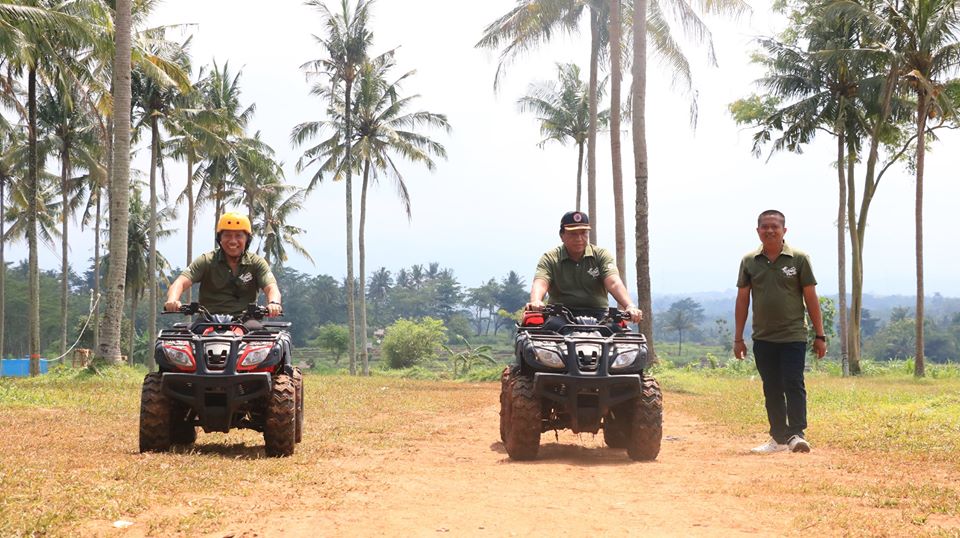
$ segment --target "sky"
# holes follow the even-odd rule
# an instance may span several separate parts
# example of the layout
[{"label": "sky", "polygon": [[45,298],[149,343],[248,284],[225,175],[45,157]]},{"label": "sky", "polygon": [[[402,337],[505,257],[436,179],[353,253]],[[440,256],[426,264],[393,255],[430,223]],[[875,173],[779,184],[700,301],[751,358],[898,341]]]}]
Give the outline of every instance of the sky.
[{"label": "sky", "polygon": [[[532,83],[555,79],[556,63],[578,62],[586,78],[590,35],[565,36],[511,63],[497,92],[492,88],[498,53],[474,48],[485,26],[515,6],[515,0],[377,0],[372,7],[373,52],[396,48],[397,74],[416,69],[403,87],[407,95],[420,94],[411,109],[446,114],[453,131],[431,133],[449,152],[432,173],[419,165],[399,164],[412,200],[413,217],[408,222],[389,178],[372,188],[368,199],[367,266],[369,273],[382,266],[390,270],[433,262],[452,269],[463,286],[473,287],[514,270],[530,281],[540,254],[560,243],[557,233],[560,215],[574,208],[577,148],[551,142],[541,149],[537,118],[519,112],[516,103]],[[837,292],[837,183],[833,142],[824,136],[799,154],[751,156],[752,132],[736,125],[726,109],[729,103],[758,91],[754,81],[764,74],[748,60],[757,37],[776,34],[783,22],[769,12],[769,2],[755,1],[752,14],[735,21],[708,18],[719,66],[708,66],[704,49],[689,45],[699,112],[696,128],[690,127],[689,97],[671,86],[672,74],[653,56],[648,64],[647,131],[649,157],[650,257],[653,294],[676,294],[733,291],[740,257],[758,245],[755,220],[760,212],[774,207],[786,214],[787,241],[810,254],[821,294]],[[290,184],[306,187],[311,171],[297,172],[294,165],[304,149],[290,146],[290,129],[303,121],[324,119],[325,104],[308,93],[309,84],[299,66],[324,54],[312,35],[324,31],[318,10],[292,0],[166,0],[151,16],[149,25],[189,24],[171,35],[192,34],[191,52],[196,66],[217,62],[241,71],[242,102],[257,104],[251,126],[274,148]],[[883,179],[870,210],[865,249],[865,292],[884,295],[915,293],[914,178],[905,167],[894,167]],[[928,295],[960,296],[960,279],[955,277],[960,260],[951,215],[960,197],[958,137],[948,133],[928,151],[924,190],[925,289]],[[346,273],[344,184],[327,180],[308,196],[304,211],[292,220],[307,231],[300,239],[314,262],[292,253],[288,265],[303,272],[343,277]],[[614,250],[610,136],[598,135],[598,215],[591,215],[601,246]],[[630,133],[621,138],[628,240],[627,285],[635,289],[633,153]],[[182,217],[173,227],[180,231],[158,245],[174,265],[184,265],[185,226]],[[73,232],[70,257],[75,266],[92,256],[92,238]],[[185,163],[169,162],[166,167],[172,193],[184,187]],[[58,252],[41,248],[41,266],[59,268]],[[195,253],[212,248],[211,236],[197,233]],[[214,228],[212,209],[200,214],[198,230]],[[25,244],[12,247],[8,258],[25,257]],[[133,165],[145,170],[147,149],[143,148]],[[626,73],[622,93],[629,94],[630,75]]]}]

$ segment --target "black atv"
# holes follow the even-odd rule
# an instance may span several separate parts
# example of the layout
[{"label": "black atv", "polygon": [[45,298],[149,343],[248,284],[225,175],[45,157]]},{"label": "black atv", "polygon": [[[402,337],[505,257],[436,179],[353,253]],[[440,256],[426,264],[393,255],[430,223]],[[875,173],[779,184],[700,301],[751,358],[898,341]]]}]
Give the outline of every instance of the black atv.
[{"label": "black atv", "polygon": [[139,452],[168,450],[173,444],[188,445],[195,442],[198,426],[206,432],[227,432],[232,428],[249,428],[263,433],[267,456],[292,456],[296,443],[301,442],[303,423],[303,380],[301,371],[291,364],[290,322],[265,321],[266,308],[253,304],[240,316],[212,315],[200,304],[192,303],[179,308],[182,315],[199,315],[194,323],[179,323],[160,332],[155,347],[155,358],[159,372],[146,375],[142,387],[139,434]]},{"label": "black atv", "polygon": [[647,366],[647,349],[644,335],[628,331],[629,314],[612,308],[603,316],[577,316],[561,305],[549,305],[539,312],[527,311],[518,326],[515,346],[516,364],[505,369],[501,379],[500,435],[509,456],[516,460],[534,460],[538,454],[541,432],[570,428],[575,433],[588,432],[596,434],[602,428],[605,443],[612,448],[625,448],[631,459],[638,460],[655,460],[660,450],[662,433],[662,394],[657,381],[643,371]]}]

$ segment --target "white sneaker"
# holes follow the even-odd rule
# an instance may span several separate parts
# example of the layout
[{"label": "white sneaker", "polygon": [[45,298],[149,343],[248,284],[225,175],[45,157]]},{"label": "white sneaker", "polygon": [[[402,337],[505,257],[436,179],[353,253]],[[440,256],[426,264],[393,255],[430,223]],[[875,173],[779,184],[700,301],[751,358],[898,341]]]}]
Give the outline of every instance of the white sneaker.
[{"label": "white sneaker", "polygon": [[802,437],[798,435],[793,435],[788,441],[787,445],[792,452],[797,453],[806,453],[810,452],[811,448],[809,443]]},{"label": "white sneaker", "polygon": [[771,437],[767,442],[751,449],[750,452],[758,454],[770,454],[789,450],[791,448],[786,444],[781,444],[776,442],[776,440]]}]

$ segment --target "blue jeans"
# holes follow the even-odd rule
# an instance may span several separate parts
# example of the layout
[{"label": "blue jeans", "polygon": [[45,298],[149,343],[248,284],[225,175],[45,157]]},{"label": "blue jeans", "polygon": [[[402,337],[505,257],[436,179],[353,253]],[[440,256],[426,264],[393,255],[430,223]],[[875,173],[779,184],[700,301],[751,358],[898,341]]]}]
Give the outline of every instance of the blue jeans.
[{"label": "blue jeans", "polygon": [[806,407],[806,393],[804,381],[804,373],[806,349],[806,342],[777,343],[758,340],[753,340],[753,349],[756,366],[762,380],[763,390],[771,437],[783,445],[791,437],[795,435],[803,436],[807,426]]}]

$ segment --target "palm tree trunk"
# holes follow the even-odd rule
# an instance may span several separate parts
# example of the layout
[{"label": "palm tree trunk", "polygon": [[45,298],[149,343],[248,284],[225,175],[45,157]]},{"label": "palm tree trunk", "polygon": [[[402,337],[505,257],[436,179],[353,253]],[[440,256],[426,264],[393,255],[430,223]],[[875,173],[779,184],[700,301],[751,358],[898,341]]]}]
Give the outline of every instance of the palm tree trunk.
[{"label": "palm tree trunk", "polygon": [[[159,122],[157,116],[152,116],[151,121],[151,156],[150,179],[150,215],[148,227],[148,233],[149,247],[147,281],[148,289],[148,314],[147,327],[148,343],[156,340],[157,307],[158,295],[157,246],[157,207],[158,203],[156,177],[160,156],[160,143]],[[145,362],[149,371],[153,371],[155,367],[153,354],[148,353]]]},{"label": "palm tree trunk", "polygon": [[0,359],[4,358],[5,314],[5,271],[6,271],[4,247],[5,247],[4,231],[5,213],[5,189],[7,181],[6,177],[0,177]]},{"label": "palm tree trunk", "polygon": [[120,332],[125,286],[126,263],[128,246],[127,241],[129,214],[129,172],[131,79],[130,75],[131,49],[131,0],[117,0],[115,30],[116,50],[113,68],[114,78],[114,112],[113,175],[110,186],[110,262],[106,285],[106,302],[98,355],[114,362],[120,362]]},{"label": "palm tree trunk", "polygon": [[95,305],[93,309],[92,318],[93,348],[95,350],[99,348],[100,309],[99,305],[101,277],[101,266],[100,262],[101,252],[101,211],[102,187],[98,184],[94,187],[97,191],[96,196],[94,237],[94,297]]},{"label": "palm tree trunk", "polygon": [[62,357],[66,353],[67,337],[68,315],[69,273],[68,244],[69,205],[68,201],[69,179],[71,172],[71,168],[68,143],[66,138],[63,142],[64,146],[61,156],[61,221],[62,225],[61,234],[61,277],[60,320],[61,329],[59,353]]},{"label": "palm tree trunk", "polygon": [[914,370],[914,375],[919,378],[925,376],[924,345],[924,296],[923,251],[923,180],[925,153],[925,130],[928,108],[928,96],[923,92],[918,99],[917,116],[916,185],[915,214],[916,267],[916,340]]},{"label": "palm tree trunk", "polygon": [[359,267],[360,335],[362,375],[369,376],[369,359],[367,349],[367,324],[365,287],[365,230],[366,202],[370,163],[369,159],[365,159],[364,164],[361,198],[358,243]]},{"label": "palm tree trunk", "polygon": [[596,195],[596,154],[598,119],[598,71],[600,44],[599,25],[599,13],[591,2],[590,7],[591,49],[590,56],[589,89],[589,122],[587,146],[587,178],[588,212],[591,222],[591,229],[589,233],[591,243],[596,245],[598,221]]},{"label": "palm tree trunk", "polygon": [[647,2],[635,2],[632,24],[634,36],[633,44],[632,85],[633,114],[632,119],[636,191],[636,260],[638,304],[643,313],[640,329],[647,337],[649,357],[656,358],[653,335],[653,319],[649,259],[649,242],[648,161],[645,126],[646,48],[646,32]]},{"label": "palm tree trunk", "polygon": [[345,85],[345,139],[346,143],[345,160],[346,176],[345,180],[346,230],[347,280],[346,284],[349,340],[349,371],[351,375],[356,375],[356,321],[354,285],[353,247],[352,179],[351,146],[351,103],[352,79],[347,78]]},{"label": "palm tree trunk", "polygon": [[624,285],[628,282],[626,276],[625,227],[622,176],[620,128],[621,84],[621,9],[620,0],[610,0],[609,33],[610,38],[611,78],[610,136],[612,160],[613,199],[615,220],[615,243],[617,268]]},{"label": "palm tree trunk", "polygon": [[[187,230],[186,263],[185,267],[187,267],[192,263],[193,257],[192,252],[195,212],[195,204],[193,188],[193,153],[187,155],[187,201],[188,209]],[[192,302],[192,284],[187,290],[187,303]]]},{"label": "palm tree trunk", "polygon": [[138,303],[138,293],[132,293],[131,302],[129,321],[130,325],[129,327],[128,352],[128,363],[133,366],[134,363],[134,356],[136,336],[136,314]]},{"label": "palm tree trunk", "polygon": [[858,216],[853,210],[854,206],[853,195],[855,187],[852,174],[848,174],[848,196],[850,200],[848,204],[848,219],[850,223],[850,229],[852,253],[852,291],[849,324],[849,359],[851,375],[860,375],[862,305],[863,283],[863,262],[864,242],[868,211],[876,190],[876,165],[879,159],[879,147],[881,134],[891,110],[892,97],[898,81],[899,66],[895,63],[890,66],[883,85],[880,113],[872,129],[864,182],[863,195]]},{"label": "palm tree trunk", "polygon": [[849,375],[856,375],[860,374],[859,358],[862,311],[862,269],[861,242],[859,241],[856,211],[856,194],[854,168],[854,155],[851,153],[848,159],[847,188],[847,226],[851,241],[851,300],[848,318],[847,342],[848,352],[847,362]]},{"label": "palm tree trunk", "polygon": [[40,342],[39,329],[39,280],[37,232],[38,192],[38,161],[37,148],[36,69],[32,66],[28,72],[28,189],[27,200],[28,204],[27,217],[28,224],[27,228],[29,257],[28,266],[28,285],[29,295],[28,318],[29,368],[31,376],[39,375]]},{"label": "palm tree trunk", "polygon": [[585,150],[583,142],[578,142],[577,176],[576,189],[576,204],[575,208],[577,212],[581,211],[582,180],[583,163]]},{"label": "palm tree trunk", "polygon": [[838,312],[837,312],[840,330],[839,341],[840,341],[842,374],[844,377],[849,376],[849,366],[847,352],[846,289],[846,258],[845,254],[846,202],[845,151],[846,142],[842,122],[838,122],[838,151],[837,167],[838,171],[838,215],[837,219],[838,243]]}]

